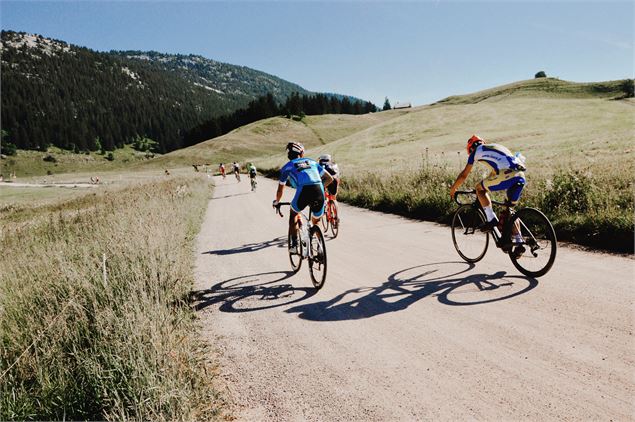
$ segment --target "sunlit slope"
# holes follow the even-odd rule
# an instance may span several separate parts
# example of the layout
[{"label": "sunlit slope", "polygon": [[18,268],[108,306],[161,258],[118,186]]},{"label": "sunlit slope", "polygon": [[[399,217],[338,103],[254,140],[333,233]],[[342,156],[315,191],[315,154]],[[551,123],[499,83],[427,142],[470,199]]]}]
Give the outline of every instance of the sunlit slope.
[{"label": "sunlit slope", "polygon": [[499,101],[511,96],[515,97],[568,98],[608,98],[612,99],[624,96],[626,85],[633,81],[621,80],[601,82],[580,83],[567,81],[554,78],[535,78],[537,79],[525,80],[516,82],[464,95],[451,96],[438,102],[445,104],[472,104],[484,101]]},{"label": "sunlit slope", "polygon": [[239,128],[227,134],[169,154],[152,161],[148,165],[161,165],[166,167],[199,163],[214,163],[238,161],[280,153],[289,140],[296,140],[301,142],[308,148],[324,145],[372,126],[408,113],[408,111],[394,111],[361,115],[333,115],[307,116],[301,121],[279,117],[265,119]]},{"label": "sunlit slope", "polygon": [[[427,106],[352,134],[328,145],[311,148],[307,153],[312,157],[324,152],[330,153],[349,170],[361,169],[365,171],[393,171],[422,165],[427,155],[429,164],[449,163],[458,170],[466,162],[465,141],[474,132],[492,142],[503,143],[514,151],[521,151],[527,158],[531,170],[550,172],[560,167],[591,168],[596,171],[630,171],[633,167],[633,140],[635,136],[635,102],[631,99],[613,100],[621,94],[616,90],[608,98],[604,90],[597,97],[572,98],[570,89],[559,96],[553,91],[522,89],[523,83],[517,83],[515,92],[510,93],[507,87],[491,90],[486,99],[482,93],[459,97]],[[266,167],[284,158],[262,160]],[[525,86],[534,87],[534,81],[526,81]],[[610,83],[596,84],[602,86]]]}]

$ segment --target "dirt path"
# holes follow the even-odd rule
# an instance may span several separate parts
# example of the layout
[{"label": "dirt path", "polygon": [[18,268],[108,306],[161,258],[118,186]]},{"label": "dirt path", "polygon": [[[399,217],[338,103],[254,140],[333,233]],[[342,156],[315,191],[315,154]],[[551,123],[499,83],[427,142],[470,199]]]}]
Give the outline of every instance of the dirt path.
[{"label": "dirt path", "polygon": [[491,248],[484,260],[473,267],[461,261],[452,246],[448,227],[342,206],[342,229],[339,238],[327,242],[329,270],[326,286],[318,293],[314,293],[306,267],[292,277],[285,247],[286,221],[274,215],[271,204],[276,184],[261,178],[258,193],[249,192],[249,183],[216,179],[215,198],[211,200],[197,244],[197,298],[205,335],[218,351],[217,359],[232,414],[240,420],[409,420],[420,419],[543,420],[635,420],[635,386],[633,320],[635,261],[627,258],[560,248],[553,270],[539,281],[522,277],[503,253]]}]

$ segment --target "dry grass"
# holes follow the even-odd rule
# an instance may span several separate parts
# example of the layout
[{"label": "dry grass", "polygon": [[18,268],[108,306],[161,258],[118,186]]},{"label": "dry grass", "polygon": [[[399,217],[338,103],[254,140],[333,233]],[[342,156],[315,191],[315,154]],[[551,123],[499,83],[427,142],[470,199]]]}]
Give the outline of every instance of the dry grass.
[{"label": "dry grass", "polygon": [[[125,168],[137,163],[146,163],[153,160],[144,159],[144,154],[133,150],[130,146],[113,151],[114,161],[108,161],[105,156],[95,152],[87,154],[77,154],[52,147],[46,152],[18,150],[16,156],[9,156],[4,159],[0,160],[0,174],[4,174],[5,180],[14,171],[19,178],[30,178],[36,176],[46,177],[73,172],[89,172],[95,174]],[[57,162],[47,162],[42,159],[48,155],[53,156]]]},{"label": "dry grass", "polygon": [[143,164],[143,167],[152,166],[176,166],[189,165],[195,163],[211,163],[216,166],[221,162],[242,162],[272,155],[279,154],[290,140],[299,140],[308,148],[326,144],[360,131],[384,121],[389,120],[408,112],[406,111],[391,111],[384,113],[378,113],[363,115],[335,115],[307,116],[301,121],[279,117],[265,119],[239,128],[225,135],[212,139],[182,150],[175,151],[160,158]]},{"label": "dry grass", "polygon": [[[196,327],[187,299],[192,283],[192,240],[198,230],[209,192],[207,185],[193,178],[173,178],[159,182],[141,183],[92,193],[60,204],[29,209],[29,224],[5,224],[1,239],[3,255],[0,270],[0,419],[84,419],[185,420],[210,418],[215,410],[216,398],[209,384],[213,374],[204,359],[202,346],[195,337]],[[104,281],[102,262],[105,253],[107,275]]]},{"label": "dry grass", "polygon": [[[520,205],[537,207],[547,214],[555,228],[558,239],[616,252],[633,253],[634,248],[633,235],[635,228],[633,217],[635,210],[633,198],[634,181],[630,172],[613,175],[600,175],[578,171],[560,171],[551,177],[533,176],[524,190]],[[368,173],[346,178],[339,196],[340,200],[365,208],[394,213],[420,219],[448,223],[457,207],[449,198],[449,188],[457,175],[447,166],[423,166],[419,169],[383,175]],[[480,178],[473,173],[464,188],[472,188]],[[495,199],[504,200],[504,193],[495,193]]]},{"label": "dry grass", "polygon": [[[633,166],[635,151],[632,144],[635,127],[635,103],[629,100],[569,99],[513,98],[505,100],[468,105],[443,105],[424,107],[407,114],[371,127],[329,144],[309,149],[308,156],[315,157],[325,152],[331,153],[349,174],[378,169],[391,169],[397,173],[405,168],[416,168],[426,155],[436,163],[444,163],[457,170],[466,162],[465,141],[474,132],[493,142],[502,143],[514,151],[521,151],[527,158],[530,171],[543,174],[553,174],[558,167],[581,169],[591,168],[602,173],[615,167]],[[261,167],[274,167],[285,159],[282,151],[276,157],[260,160]]]}]

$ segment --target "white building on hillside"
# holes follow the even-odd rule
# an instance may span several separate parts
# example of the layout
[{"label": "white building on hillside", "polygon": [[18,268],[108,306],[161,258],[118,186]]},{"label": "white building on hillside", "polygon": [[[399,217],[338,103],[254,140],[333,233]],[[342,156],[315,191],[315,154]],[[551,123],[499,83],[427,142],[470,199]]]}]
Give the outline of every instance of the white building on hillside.
[{"label": "white building on hillside", "polygon": [[397,102],[393,107],[393,109],[400,109],[407,108],[411,108],[412,106],[410,102]]}]

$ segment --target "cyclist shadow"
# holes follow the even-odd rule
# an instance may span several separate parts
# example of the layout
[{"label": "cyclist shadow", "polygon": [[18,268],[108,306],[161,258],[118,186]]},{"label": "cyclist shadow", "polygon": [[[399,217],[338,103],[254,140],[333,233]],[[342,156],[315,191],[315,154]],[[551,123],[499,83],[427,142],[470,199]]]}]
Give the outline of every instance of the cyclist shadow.
[{"label": "cyclist shadow", "polygon": [[202,254],[219,255],[231,255],[235,254],[244,253],[256,252],[265,248],[272,247],[287,248],[287,238],[282,236],[274,239],[261,242],[251,243],[247,244],[237,247],[228,249],[210,250],[202,253]]},{"label": "cyclist shadow", "polygon": [[[414,266],[391,274],[386,282],[377,287],[364,287],[349,290],[326,301],[296,306],[285,311],[289,313],[297,313],[300,318],[315,321],[334,321],[364,319],[383,314],[404,310],[414,303],[426,297],[436,297],[439,302],[447,305],[462,306],[491,303],[512,298],[535,288],[539,282],[535,279],[522,276],[509,276],[503,271],[492,274],[463,274],[474,268],[474,264],[450,262]],[[444,264],[464,264],[466,269],[445,275],[442,274]]]},{"label": "cyclist shadow", "polygon": [[213,305],[219,304],[219,310],[225,312],[249,312],[285,306],[310,298],[318,292],[313,288],[298,288],[284,281],[296,274],[291,271],[275,271],[248,275],[233,278],[217,283],[208,289],[191,292],[189,298],[195,310],[201,310]]},{"label": "cyclist shadow", "polygon": [[233,197],[241,196],[250,194],[250,192],[242,192],[244,193],[239,193],[226,195],[212,198],[211,200],[218,200]]}]

